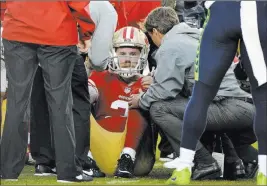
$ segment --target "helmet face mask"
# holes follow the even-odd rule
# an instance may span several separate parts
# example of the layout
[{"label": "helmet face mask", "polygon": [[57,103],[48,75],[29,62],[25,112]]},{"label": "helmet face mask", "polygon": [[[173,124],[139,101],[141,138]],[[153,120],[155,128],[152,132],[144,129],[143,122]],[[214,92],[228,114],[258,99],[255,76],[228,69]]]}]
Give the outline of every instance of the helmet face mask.
[{"label": "helmet face mask", "polygon": [[137,75],[140,76],[142,70],[146,67],[147,63],[147,58],[149,50],[149,46],[147,38],[145,34],[140,30],[136,28],[132,27],[125,27],[115,32],[113,40],[113,56],[109,62],[109,69],[113,72],[124,78],[130,78]]}]

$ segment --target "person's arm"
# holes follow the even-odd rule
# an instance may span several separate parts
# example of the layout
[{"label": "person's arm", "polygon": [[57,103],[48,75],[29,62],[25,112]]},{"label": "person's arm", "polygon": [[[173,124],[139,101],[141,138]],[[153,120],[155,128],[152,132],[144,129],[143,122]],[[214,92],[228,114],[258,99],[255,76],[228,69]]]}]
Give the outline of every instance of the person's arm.
[{"label": "person's arm", "polygon": [[78,28],[79,32],[80,40],[89,40],[91,37],[95,29],[95,25],[93,21],[91,20],[91,16],[89,10],[89,8],[90,6],[88,1],[81,2],[77,1],[67,1],[67,3],[71,11],[71,13],[76,20],[78,24]]},{"label": "person's arm", "polygon": [[90,14],[92,19],[96,25],[94,35],[93,33],[91,44],[91,48],[89,52],[89,54],[92,66],[95,70],[101,71],[106,69],[108,61],[106,60],[111,56],[112,42],[113,37],[117,24],[118,16],[116,11],[110,2],[106,1],[91,1],[89,6],[90,10]]},{"label": "person's arm", "polygon": [[153,102],[175,98],[181,91],[183,89],[185,77],[185,69],[187,68],[186,63],[184,63],[178,55],[182,55],[176,51],[178,50],[169,48],[166,50],[159,50],[156,56],[158,66],[155,72],[154,78],[154,82],[142,96],[139,101],[139,107],[145,110],[148,110]]}]

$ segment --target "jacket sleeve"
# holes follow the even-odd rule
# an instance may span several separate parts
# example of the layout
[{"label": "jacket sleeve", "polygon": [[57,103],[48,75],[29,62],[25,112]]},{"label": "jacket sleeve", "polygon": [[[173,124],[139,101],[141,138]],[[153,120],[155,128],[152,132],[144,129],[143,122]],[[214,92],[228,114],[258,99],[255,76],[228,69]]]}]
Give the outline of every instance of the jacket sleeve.
[{"label": "jacket sleeve", "polygon": [[89,9],[89,1],[79,2],[81,1],[67,1],[67,2],[72,14],[76,20],[79,26],[79,33],[81,38],[79,39],[84,40],[89,40],[95,29],[95,25],[90,16]]},{"label": "jacket sleeve", "polygon": [[95,24],[95,31],[92,37],[90,51],[87,53],[89,54],[92,66],[95,70],[100,71],[105,70],[107,66],[108,62],[108,58],[111,57],[112,45],[112,41],[115,30],[117,25],[118,17],[117,13],[115,9],[110,2],[106,1],[92,1],[91,0],[89,10],[90,8],[90,13],[91,17]]},{"label": "jacket sleeve", "polygon": [[181,54],[176,49],[166,48],[166,50],[159,50],[156,55],[156,59],[158,66],[155,72],[153,85],[152,83],[145,94],[143,94],[139,101],[139,107],[145,110],[149,110],[150,107],[153,102],[170,99],[175,98],[181,91],[183,89],[185,76],[185,69],[187,68],[186,63],[183,62],[182,57],[178,54]]}]

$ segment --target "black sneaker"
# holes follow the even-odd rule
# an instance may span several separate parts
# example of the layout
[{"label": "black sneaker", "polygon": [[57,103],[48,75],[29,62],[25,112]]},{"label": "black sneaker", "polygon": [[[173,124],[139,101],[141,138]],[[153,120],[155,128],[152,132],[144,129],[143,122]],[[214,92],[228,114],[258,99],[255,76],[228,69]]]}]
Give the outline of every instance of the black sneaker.
[{"label": "black sneaker", "polygon": [[101,172],[101,171],[94,160],[89,157],[88,158],[86,162],[86,166],[83,166],[83,173],[89,176],[96,177],[105,177],[105,173]]},{"label": "black sneaker", "polygon": [[236,161],[231,163],[225,162],[224,165],[224,173],[223,178],[227,180],[233,180],[244,179],[246,174],[245,169],[245,167],[242,160],[240,159],[239,159]]},{"label": "black sneaker", "polygon": [[56,168],[52,168],[48,166],[44,165],[37,165],[35,168],[35,174],[33,175],[38,176],[55,176],[57,175],[56,170]]},{"label": "black sneaker", "polygon": [[255,176],[258,170],[258,163],[255,159],[253,162],[244,162],[245,169],[246,173],[245,179],[251,179],[255,178]]},{"label": "black sneaker", "polygon": [[83,173],[79,175],[74,178],[67,179],[61,180],[57,180],[57,182],[62,183],[67,183],[82,182],[86,182],[93,181],[93,177],[87,175]]},{"label": "black sneaker", "polygon": [[215,180],[219,178],[220,178],[221,174],[221,169],[218,164],[216,160],[215,162],[210,164],[196,163],[192,169],[192,174],[191,179],[194,180]]},{"label": "black sneaker", "polygon": [[133,175],[134,167],[134,162],[129,154],[123,154],[119,160],[118,159],[118,164],[116,170],[114,174],[115,177],[127,178],[131,178],[135,176]]}]

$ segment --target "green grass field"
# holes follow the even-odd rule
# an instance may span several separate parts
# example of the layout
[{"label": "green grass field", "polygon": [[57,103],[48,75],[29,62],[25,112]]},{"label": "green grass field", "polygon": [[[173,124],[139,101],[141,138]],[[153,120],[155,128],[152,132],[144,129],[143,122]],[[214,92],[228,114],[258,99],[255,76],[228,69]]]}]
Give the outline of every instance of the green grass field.
[{"label": "green grass field", "polygon": [[[157,162],[152,172],[151,172],[149,176],[141,178],[127,179],[116,179],[112,177],[102,178],[95,178],[93,182],[87,183],[79,183],[74,185],[131,185],[160,185],[164,184],[171,174],[172,171],[167,169],[163,168],[161,162]],[[32,166],[26,166],[23,171],[23,172],[19,178],[19,182],[15,182],[1,181],[1,185],[63,185],[61,184],[56,182],[56,177],[39,177],[33,176],[34,171],[34,167]],[[221,180],[223,181],[200,181],[192,182],[192,184],[201,185],[255,185],[255,181],[253,180],[237,181],[225,181]]]},{"label": "green grass field", "polygon": [[[116,179],[112,177],[102,178],[95,178],[93,182],[88,183],[84,183],[74,184],[77,185],[132,185],[160,185],[165,184],[166,180],[171,176],[172,170],[166,169],[162,167],[163,163],[159,161],[157,161],[152,171],[149,176],[141,178],[127,179]],[[39,177],[33,176],[34,172],[34,167],[32,166],[26,166],[23,171],[20,177],[18,182],[13,182],[1,181],[1,185],[65,185],[56,182],[56,177]],[[194,185],[257,185],[255,184],[255,180],[233,181],[226,181],[222,180],[218,181],[213,180],[215,181],[195,181],[191,183]],[[157,160],[159,157],[159,153],[157,150]],[[257,147],[256,143],[252,146]]]}]

